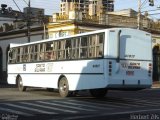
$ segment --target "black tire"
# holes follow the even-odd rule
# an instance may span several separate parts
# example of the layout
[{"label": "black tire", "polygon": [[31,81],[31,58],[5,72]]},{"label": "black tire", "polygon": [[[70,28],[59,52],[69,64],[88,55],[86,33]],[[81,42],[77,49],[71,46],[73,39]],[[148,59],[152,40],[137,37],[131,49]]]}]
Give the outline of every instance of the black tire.
[{"label": "black tire", "polygon": [[23,86],[23,82],[21,77],[19,76],[17,80],[17,84],[18,90],[24,92],[22,91],[26,91],[26,86]]},{"label": "black tire", "polygon": [[58,85],[59,89],[59,93],[61,97],[66,97],[70,96],[69,85],[68,86],[68,81],[66,77],[62,77],[60,80]]},{"label": "black tire", "polygon": [[97,98],[101,98],[105,97],[106,93],[107,93],[107,89],[91,89],[90,92],[92,96]]}]

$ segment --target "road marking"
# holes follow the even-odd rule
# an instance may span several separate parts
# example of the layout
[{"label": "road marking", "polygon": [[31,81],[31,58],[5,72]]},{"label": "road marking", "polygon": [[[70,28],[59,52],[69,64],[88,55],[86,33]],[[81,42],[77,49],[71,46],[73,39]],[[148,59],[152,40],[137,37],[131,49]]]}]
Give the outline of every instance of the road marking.
[{"label": "road marking", "polygon": [[87,119],[95,117],[100,117],[110,115],[116,115],[129,114],[133,114],[143,112],[147,112],[160,111],[160,109],[150,109],[148,110],[139,110],[131,111],[119,112],[105,113],[93,115],[89,115],[77,116],[67,118],[64,120],[71,120],[82,119],[86,118],[84,119],[89,118]]},{"label": "road marking", "polygon": [[5,105],[17,108],[24,109],[31,111],[40,112],[38,113],[47,114],[55,114],[57,113],[51,112],[49,112],[38,109],[33,108],[24,106],[17,105],[8,103],[5,104]]},{"label": "road marking", "polygon": [[119,101],[115,102],[116,101],[106,101],[107,103],[111,103],[118,104],[124,106],[133,107],[131,106],[138,107],[140,106],[138,105],[136,105],[132,103],[123,103]]},{"label": "road marking", "polygon": [[[138,105],[127,104],[127,103],[119,103],[118,101],[117,102],[112,102],[112,101],[99,101],[99,102],[102,102],[107,104],[107,103],[111,103],[114,104],[115,106],[120,106],[121,108],[122,106],[126,108],[130,108],[131,106],[129,105],[136,106],[137,107]],[[115,105],[116,104],[116,105]]]},{"label": "road marking", "polygon": [[[69,113],[77,113],[77,111],[72,111],[72,110],[64,110],[65,109],[55,108],[55,107],[45,106],[45,105],[38,105],[38,104],[34,104],[35,103],[19,102],[23,104],[26,104],[26,105],[32,105],[32,106],[41,107],[41,108],[47,108],[47,109],[51,109],[51,110],[58,110],[58,111],[69,112]],[[46,103],[46,102],[43,102],[43,101],[35,101],[39,103]],[[48,102],[47,103],[48,103]]]},{"label": "road marking", "polygon": [[[120,103],[108,104],[108,103],[111,103],[107,101],[97,101],[102,103],[95,103],[96,105],[103,105],[103,106],[107,106],[107,107],[114,107],[115,108],[116,107],[117,108],[117,107],[119,108],[120,107],[121,109],[122,105],[117,105],[118,104]],[[83,101],[83,102],[82,101],[78,101],[78,100],[68,100],[74,102],[86,103],[86,104],[89,104],[94,101],[91,101],[91,102],[86,102],[86,101]],[[123,106],[123,108],[129,108],[129,106]],[[112,102],[113,103],[113,102]],[[106,104],[107,104],[107,105]],[[115,105],[116,104],[116,105]]]},{"label": "road marking", "polygon": [[88,109],[77,107],[66,105],[54,103],[54,100],[53,102],[49,102],[37,101],[40,103],[44,103],[45,104],[58,106],[63,107],[74,109],[78,110],[89,111],[96,111],[94,110]]},{"label": "road marking", "polygon": [[[149,106],[155,106],[160,105],[160,103],[157,101],[150,101],[152,102],[145,100],[139,99],[137,99],[133,98],[135,99],[129,98],[123,98],[120,100],[127,100],[131,102],[137,102],[134,104],[140,104],[146,106],[146,105]],[[156,103],[155,104],[155,102],[156,102]]]},{"label": "road marking", "polygon": [[6,108],[0,107],[0,110],[3,111],[9,112],[12,113],[21,115],[26,116],[34,116],[28,113],[26,113],[19,111]]},{"label": "road marking", "polygon": [[[88,102],[87,104],[87,106],[85,102],[81,103],[83,104],[77,103],[73,103],[73,101],[71,102],[67,101],[69,102],[57,101],[53,101],[55,102],[67,104],[72,105],[79,107],[83,106],[84,107],[88,107],[94,109],[92,108],[97,109],[103,109],[108,110],[106,109],[111,109],[113,108],[109,108],[96,106],[94,106],[98,104],[96,104],[88,105],[88,103],[90,104],[92,104]],[[75,102],[76,102],[76,101],[75,100]]]}]

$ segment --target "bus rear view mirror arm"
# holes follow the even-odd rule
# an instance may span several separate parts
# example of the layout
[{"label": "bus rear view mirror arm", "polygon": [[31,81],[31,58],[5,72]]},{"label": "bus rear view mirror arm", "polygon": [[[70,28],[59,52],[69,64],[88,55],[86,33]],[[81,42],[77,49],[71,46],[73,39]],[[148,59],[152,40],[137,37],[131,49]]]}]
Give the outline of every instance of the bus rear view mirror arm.
[{"label": "bus rear view mirror arm", "polygon": [[120,61],[120,38],[121,30],[119,30],[117,34],[117,59],[116,60],[118,64]]}]

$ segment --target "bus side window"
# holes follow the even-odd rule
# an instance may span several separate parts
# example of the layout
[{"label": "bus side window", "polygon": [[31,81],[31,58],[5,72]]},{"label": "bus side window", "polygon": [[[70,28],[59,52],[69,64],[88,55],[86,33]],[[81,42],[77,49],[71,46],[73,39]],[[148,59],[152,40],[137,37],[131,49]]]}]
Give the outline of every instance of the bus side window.
[{"label": "bus side window", "polygon": [[70,59],[71,57],[71,51],[72,50],[71,46],[72,48],[71,44],[71,40],[66,40],[65,50],[66,54],[66,59]]},{"label": "bus side window", "polygon": [[58,53],[57,58],[58,60],[62,60],[65,59],[65,45],[66,41],[65,40],[62,40],[57,42],[58,44],[57,55]]},{"label": "bus side window", "polygon": [[38,50],[38,44],[34,46],[34,61],[38,61],[38,54],[39,50],[38,52],[39,48]]},{"label": "bus side window", "polygon": [[32,44],[30,47],[30,62],[33,61],[34,61],[34,46]]},{"label": "bus side window", "polygon": [[17,48],[16,52],[17,51],[16,57],[16,61],[17,63],[20,62],[20,48]]},{"label": "bus side window", "polygon": [[22,58],[22,62],[27,62],[28,60],[28,46],[24,46],[26,47],[23,47]]},{"label": "bus side window", "polygon": [[89,58],[93,58],[96,57],[96,43],[97,35],[95,34],[93,35],[91,35],[89,41],[89,56],[88,54]]},{"label": "bus side window", "polygon": [[55,40],[53,43],[53,53],[52,60],[56,60],[57,58],[57,42]]},{"label": "bus side window", "polygon": [[74,38],[70,41],[72,41],[72,47],[71,58],[74,59],[78,59],[79,57],[79,46],[80,38]]},{"label": "bus side window", "polygon": [[52,60],[53,56],[53,42],[50,42],[45,44],[46,46],[45,56],[45,60]]},{"label": "bus side window", "polygon": [[9,53],[8,57],[9,56],[8,62],[11,63],[15,63],[16,61],[16,53],[15,48],[11,48],[13,49],[10,49]]},{"label": "bus side window", "polygon": [[81,37],[81,41],[80,52],[80,58],[87,58],[88,56],[88,36],[84,36],[86,37]]},{"label": "bus side window", "polygon": [[98,57],[102,57],[103,55],[103,48],[104,38],[104,34],[98,34],[97,37],[97,46],[96,50],[97,50],[96,56]]},{"label": "bus side window", "polygon": [[31,45],[30,48],[30,61],[37,61],[37,57],[38,47],[37,45]]},{"label": "bus side window", "polygon": [[39,61],[45,60],[44,59],[44,44],[42,43],[40,44],[39,45]]}]

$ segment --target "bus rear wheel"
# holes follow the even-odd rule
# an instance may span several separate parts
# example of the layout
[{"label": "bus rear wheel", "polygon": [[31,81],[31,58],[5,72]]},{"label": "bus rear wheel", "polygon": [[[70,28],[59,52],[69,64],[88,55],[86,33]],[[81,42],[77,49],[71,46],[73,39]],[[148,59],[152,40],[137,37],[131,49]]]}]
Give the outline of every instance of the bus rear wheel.
[{"label": "bus rear wheel", "polygon": [[62,77],[60,80],[58,86],[59,84],[59,93],[61,97],[66,97],[70,96],[69,86],[68,81],[66,77]]},{"label": "bus rear wheel", "polygon": [[24,85],[23,87],[23,82],[21,77],[19,76],[17,80],[17,84],[19,91],[26,91],[26,87]]},{"label": "bus rear wheel", "polygon": [[107,89],[101,88],[103,89],[90,89],[90,92],[92,96],[97,98],[101,98],[105,97],[106,93],[107,93]]}]

